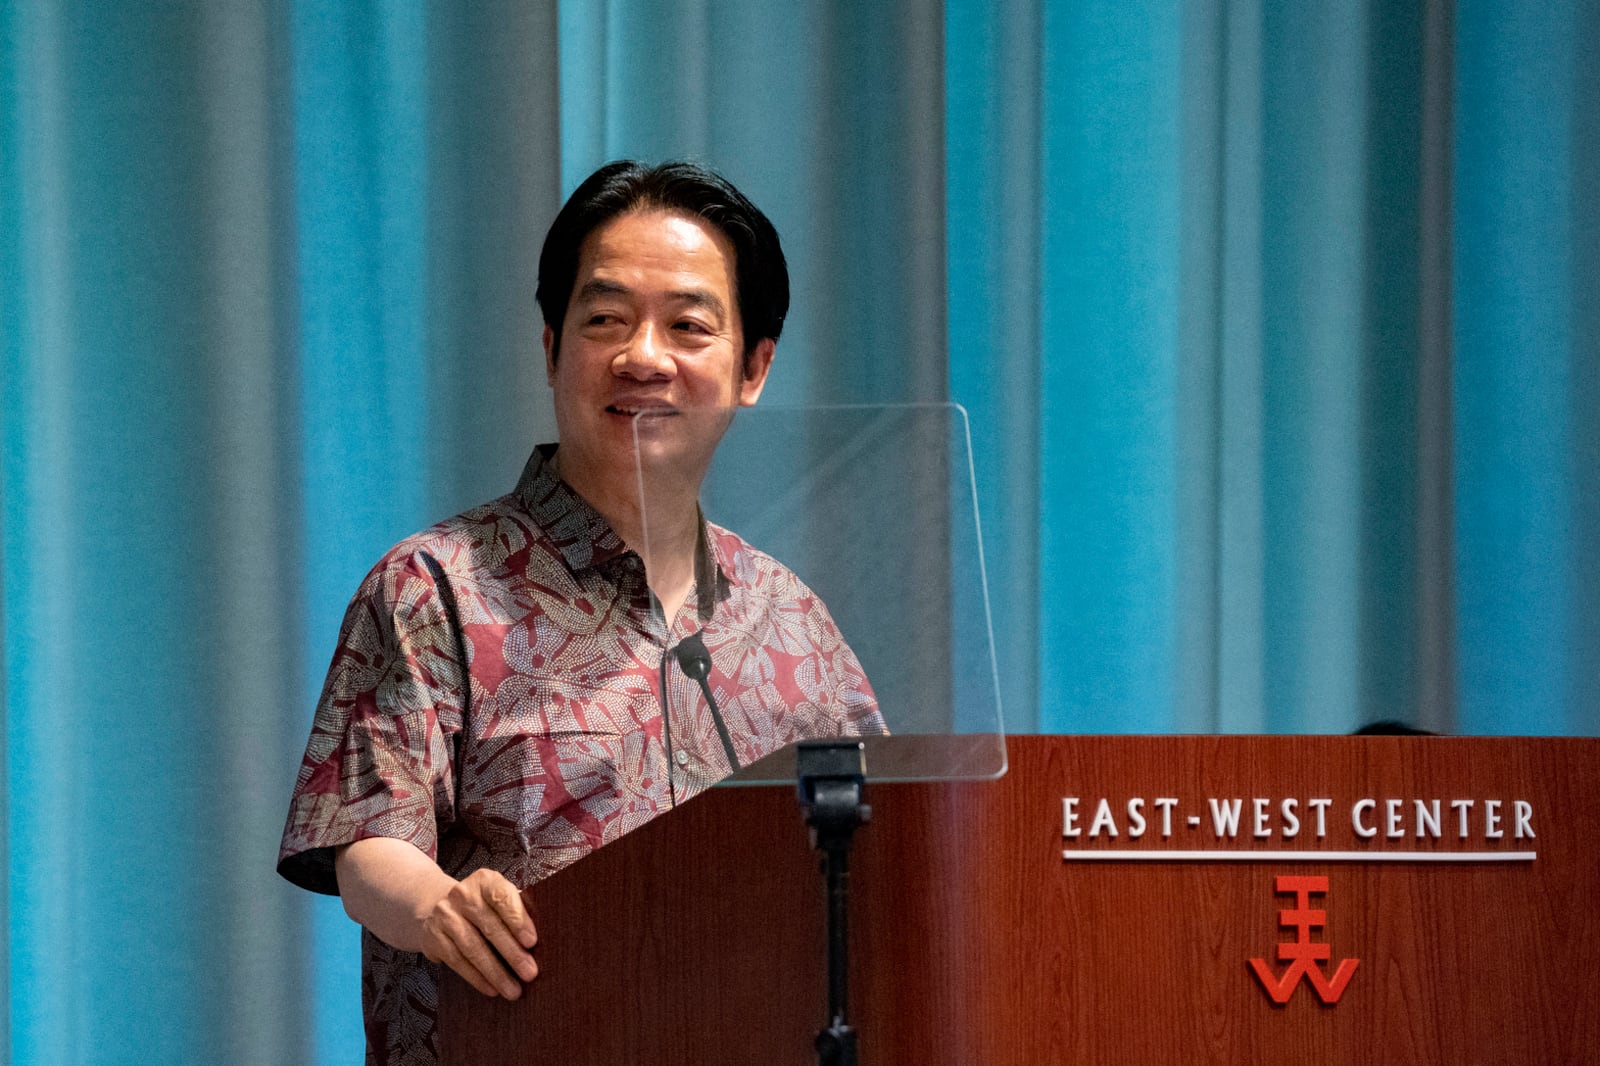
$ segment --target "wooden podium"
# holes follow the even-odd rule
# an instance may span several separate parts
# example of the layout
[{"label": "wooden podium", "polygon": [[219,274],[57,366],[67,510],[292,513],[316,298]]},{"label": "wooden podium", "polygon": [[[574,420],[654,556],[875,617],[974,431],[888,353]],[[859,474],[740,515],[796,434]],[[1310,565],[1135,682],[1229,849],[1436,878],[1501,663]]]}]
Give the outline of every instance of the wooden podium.
[{"label": "wooden podium", "polygon": [[[859,1031],[863,1066],[1117,1064],[1600,1064],[1600,739],[1368,737],[1023,737],[1008,738],[1010,771],[997,782],[867,785],[874,818],[857,836],[852,868],[850,1021]],[[540,976],[518,1003],[482,997],[451,976],[442,992],[440,1028],[446,1064],[808,1064],[825,1005],[822,883],[792,787],[716,788],[527,891],[540,931]]]}]

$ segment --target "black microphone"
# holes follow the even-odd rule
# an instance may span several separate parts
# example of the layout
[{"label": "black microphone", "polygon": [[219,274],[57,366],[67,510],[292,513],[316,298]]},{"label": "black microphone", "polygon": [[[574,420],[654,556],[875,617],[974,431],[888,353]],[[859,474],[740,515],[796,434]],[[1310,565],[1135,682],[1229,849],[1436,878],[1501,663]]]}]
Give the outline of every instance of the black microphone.
[{"label": "black microphone", "polygon": [[708,681],[711,664],[711,656],[704,642],[702,632],[697,631],[680,642],[673,651],[684,674],[698,683],[707,701],[727,758],[733,771],[743,768],[735,752],[730,735]]},{"label": "black microphone", "polygon": [[[685,675],[704,685],[709,674],[711,663],[710,654],[704,643],[702,632],[696,632],[683,640],[676,647],[674,652]],[[708,690],[707,697],[711,698]]]}]

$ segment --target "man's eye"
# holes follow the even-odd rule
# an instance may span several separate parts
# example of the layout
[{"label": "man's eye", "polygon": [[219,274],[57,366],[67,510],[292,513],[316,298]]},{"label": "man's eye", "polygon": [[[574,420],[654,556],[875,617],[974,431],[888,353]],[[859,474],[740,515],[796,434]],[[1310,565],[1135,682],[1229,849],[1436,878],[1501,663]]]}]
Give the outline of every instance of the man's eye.
[{"label": "man's eye", "polygon": [[710,330],[703,324],[692,320],[684,320],[675,324],[674,329],[684,332],[703,334],[709,334]]},{"label": "man's eye", "polygon": [[598,312],[589,316],[587,324],[593,326],[600,326],[613,324],[618,321],[618,317],[614,314],[606,312]]}]

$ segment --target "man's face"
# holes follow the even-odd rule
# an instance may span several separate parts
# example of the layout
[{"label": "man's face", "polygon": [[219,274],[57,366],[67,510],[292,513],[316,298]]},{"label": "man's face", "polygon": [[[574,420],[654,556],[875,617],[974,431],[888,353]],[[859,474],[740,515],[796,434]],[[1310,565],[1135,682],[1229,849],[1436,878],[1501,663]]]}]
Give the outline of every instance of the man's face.
[{"label": "man's face", "polygon": [[699,480],[727,423],[728,409],[754,404],[762,391],[775,349],[771,339],[761,341],[746,360],[737,301],[734,248],[718,229],[695,217],[673,211],[649,210],[627,213],[594,230],[583,243],[557,354],[551,328],[543,332],[549,383],[553,389],[563,477],[581,490],[594,479],[632,478],[635,470],[635,420],[638,415],[639,444],[646,454],[678,465]]}]

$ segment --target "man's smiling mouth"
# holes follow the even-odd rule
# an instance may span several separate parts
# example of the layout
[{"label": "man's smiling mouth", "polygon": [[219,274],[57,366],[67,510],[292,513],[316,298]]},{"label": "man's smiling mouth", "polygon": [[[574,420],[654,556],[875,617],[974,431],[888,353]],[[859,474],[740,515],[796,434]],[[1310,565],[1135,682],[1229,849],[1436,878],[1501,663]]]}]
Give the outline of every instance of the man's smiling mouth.
[{"label": "man's smiling mouth", "polygon": [[673,407],[662,405],[650,405],[626,403],[609,404],[605,409],[608,413],[629,417],[648,418],[660,418],[676,416],[679,412]]}]

